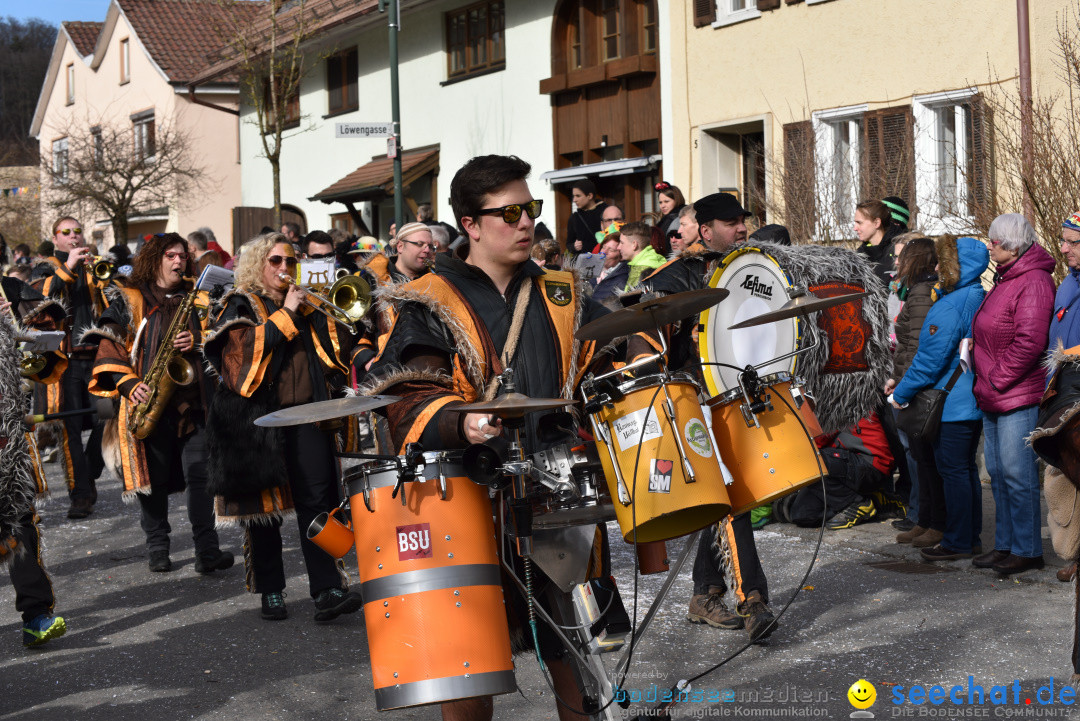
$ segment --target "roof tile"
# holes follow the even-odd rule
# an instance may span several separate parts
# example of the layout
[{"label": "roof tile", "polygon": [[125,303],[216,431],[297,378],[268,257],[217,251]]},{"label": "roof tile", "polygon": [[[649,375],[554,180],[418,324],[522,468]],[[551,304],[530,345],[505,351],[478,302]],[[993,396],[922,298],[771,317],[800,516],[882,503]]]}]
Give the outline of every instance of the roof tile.
[{"label": "roof tile", "polygon": [[81,56],[87,56],[93,54],[97,39],[104,24],[99,22],[66,21],[62,24],[74,44],[77,51]]}]

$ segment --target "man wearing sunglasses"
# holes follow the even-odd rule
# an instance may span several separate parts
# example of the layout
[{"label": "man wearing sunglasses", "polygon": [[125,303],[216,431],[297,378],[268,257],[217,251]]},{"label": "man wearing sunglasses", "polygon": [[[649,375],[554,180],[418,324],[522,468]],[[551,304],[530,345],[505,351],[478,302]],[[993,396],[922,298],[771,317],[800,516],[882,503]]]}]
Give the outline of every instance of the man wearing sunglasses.
[{"label": "man wearing sunglasses", "polygon": [[[382,297],[398,306],[399,314],[381,358],[373,366],[366,392],[399,394],[403,400],[385,409],[395,450],[416,439],[427,449],[459,449],[486,442],[506,448],[502,422],[491,414],[449,412],[447,408],[501,393],[497,376],[506,368],[512,368],[515,391],[533,397],[573,397],[583,374],[594,367],[595,343],[580,343],[572,337],[578,327],[608,312],[582,294],[571,273],[545,269],[530,261],[535,221],[544,204],[533,197],[526,180],[531,166],[517,157],[492,155],[474,158],[458,171],[451,184],[451,203],[460,226],[469,240],[467,260],[444,254],[437,255],[433,272],[406,285],[388,289]],[[581,696],[560,642],[545,624],[538,624],[540,652],[553,677],[558,695],[572,707],[583,708]],[[542,441],[539,426],[544,413],[527,414],[523,434],[530,453],[577,441],[570,414],[558,423],[546,423]],[[443,719],[492,719],[491,696],[443,703]],[[538,602],[550,610],[559,592],[538,567],[535,572]],[[504,586],[504,595],[515,619],[527,618],[526,602],[516,586]],[[521,558],[512,559],[521,578]],[[524,636],[531,645],[531,632],[524,628]],[[572,607],[568,595],[560,600]]]},{"label": "man wearing sunglasses", "polygon": [[304,237],[303,246],[304,259],[331,259],[335,258],[334,242],[332,237],[328,234],[322,231],[315,230],[310,232]]},{"label": "man wearing sunglasses", "polygon": [[260,429],[252,424],[255,419],[277,409],[326,400],[340,394],[354,360],[354,335],[303,303],[306,290],[282,278],[296,271],[295,251],[284,235],[271,233],[246,243],[237,263],[235,287],[218,304],[222,308],[203,344],[204,357],[221,379],[208,413],[209,489],[215,496],[217,523],[236,524],[244,529],[249,590],[262,594],[261,615],[269,621],[287,618],[284,596],[286,574],[282,554],[281,526],[284,516],[294,513],[318,624],[357,610],[363,605],[359,595],[349,591],[334,559],[309,540],[305,532],[316,515],[339,506],[339,470],[333,447],[357,451],[357,425],[351,421],[338,430],[311,423],[283,428]]},{"label": "man wearing sunglasses", "polygon": [[205,574],[233,566],[233,554],[219,550],[211,499],[206,490],[207,478],[206,412],[212,387],[197,349],[203,333],[198,315],[193,309],[171,343],[178,359],[188,362],[192,383],[176,386],[153,431],[143,440],[129,432],[127,420],[138,405],[148,402],[152,392],[162,393],[162,387],[153,389],[144,382],[176,316],[192,288],[185,278],[193,275],[195,264],[186,241],[175,232],[150,236],[135,259],[133,270],[125,286],[117,289],[112,305],[103,313],[99,324],[86,333],[99,341],[90,393],[103,396],[120,396],[121,471],[125,500],[138,500],[151,572],[171,571],[168,495],[186,488],[186,503],[194,544],[196,573]]},{"label": "man wearing sunglasses", "polygon": [[[54,255],[48,259],[48,272],[41,284],[40,290],[45,296],[60,301],[68,309],[69,317],[65,349],[69,355],[69,365],[61,380],[59,394],[49,396],[44,409],[38,403],[38,409],[50,412],[91,407],[89,388],[97,346],[96,337],[83,338],[85,331],[94,325],[108,305],[103,289],[109,283],[95,279],[89,267],[90,251],[86,246],[81,222],[71,217],[62,217],[53,224]],[[85,415],[64,419],[61,441],[70,499],[68,518],[83,519],[92,512],[97,496],[95,481],[102,465],[99,460],[91,467],[90,458],[100,459],[100,428],[92,433],[85,448],[82,443],[82,431],[93,426],[92,416]]]}]

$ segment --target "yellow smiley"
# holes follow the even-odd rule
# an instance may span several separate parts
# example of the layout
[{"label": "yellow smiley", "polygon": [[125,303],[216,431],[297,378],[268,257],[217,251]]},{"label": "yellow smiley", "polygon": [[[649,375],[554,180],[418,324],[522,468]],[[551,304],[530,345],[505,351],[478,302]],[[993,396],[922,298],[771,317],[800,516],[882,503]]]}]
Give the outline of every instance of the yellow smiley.
[{"label": "yellow smiley", "polygon": [[867,709],[873,705],[876,699],[876,690],[874,686],[864,679],[860,679],[853,684],[848,690],[847,696],[853,707],[863,710]]}]

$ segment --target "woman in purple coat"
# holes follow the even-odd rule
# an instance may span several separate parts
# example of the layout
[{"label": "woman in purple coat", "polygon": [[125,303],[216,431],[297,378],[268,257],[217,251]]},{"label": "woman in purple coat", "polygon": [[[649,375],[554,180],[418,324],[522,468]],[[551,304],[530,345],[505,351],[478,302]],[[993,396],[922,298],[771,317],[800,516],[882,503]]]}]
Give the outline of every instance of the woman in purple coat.
[{"label": "woman in purple coat", "polygon": [[1036,455],[1025,440],[1036,426],[1039,404],[1045,385],[1045,373],[1042,365],[1054,303],[1055,287],[1051,274],[1056,264],[1051,255],[1036,242],[1036,232],[1021,214],[998,215],[989,228],[990,256],[998,265],[994,285],[973,320],[973,361],[976,377],[973,394],[984,415],[984,455],[991,481],[996,517],[993,550],[973,558],[973,566],[992,569],[1005,575],[1043,568],[1039,481]]}]

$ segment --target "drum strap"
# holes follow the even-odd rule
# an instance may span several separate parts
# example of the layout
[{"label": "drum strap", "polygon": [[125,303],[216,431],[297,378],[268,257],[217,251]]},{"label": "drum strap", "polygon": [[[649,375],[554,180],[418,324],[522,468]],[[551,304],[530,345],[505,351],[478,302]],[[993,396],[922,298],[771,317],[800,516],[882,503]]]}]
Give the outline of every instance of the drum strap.
[{"label": "drum strap", "polygon": [[[520,337],[522,332],[529,300],[532,294],[533,283],[526,277],[518,288],[511,324],[500,360],[503,369],[509,367],[514,357]],[[492,400],[498,388],[498,376],[497,374],[489,380],[483,396],[484,401]]]}]

